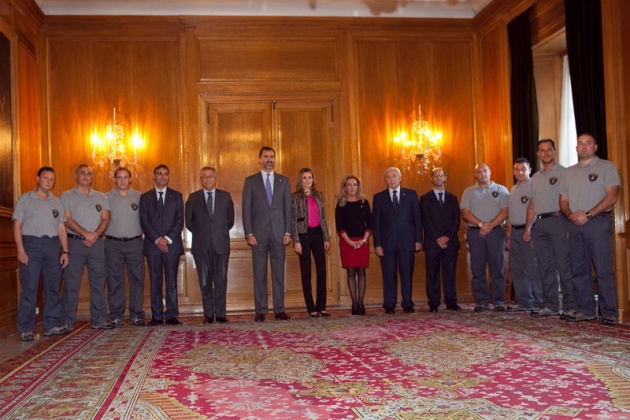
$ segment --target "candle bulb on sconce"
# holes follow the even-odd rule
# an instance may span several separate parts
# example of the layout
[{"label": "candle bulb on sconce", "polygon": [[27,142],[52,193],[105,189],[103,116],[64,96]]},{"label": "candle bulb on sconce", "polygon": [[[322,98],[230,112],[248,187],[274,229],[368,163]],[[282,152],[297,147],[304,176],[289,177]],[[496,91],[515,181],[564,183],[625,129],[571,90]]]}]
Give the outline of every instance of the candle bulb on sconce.
[{"label": "candle bulb on sconce", "polygon": [[127,141],[123,125],[119,121],[117,117],[117,111],[114,107],[112,122],[106,127],[104,136],[100,135],[95,127],[91,137],[92,143],[92,159],[95,164],[101,167],[110,166],[109,171],[111,178],[116,169],[121,166],[134,165],[138,162],[137,150],[142,146],[142,139],[138,132],[137,125],[135,134],[131,138],[131,143],[133,154],[130,156],[126,154],[127,148]]},{"label": "candle bulb on sconce", "polygon": [[414,116],[411,126],[411,137],[408,137],[406,132],[402,132],[393,139],[395,144],[400,144],[400,156],[397,160],[396,164],[402,171],[413,171],[421,175],[428,173],[436,167],[441,166],[441,157],[442,153],[441,149],[442,133],[432,131],[427,120],[423,118],[421,106],[418,106],[418,111],[417,116]]}]

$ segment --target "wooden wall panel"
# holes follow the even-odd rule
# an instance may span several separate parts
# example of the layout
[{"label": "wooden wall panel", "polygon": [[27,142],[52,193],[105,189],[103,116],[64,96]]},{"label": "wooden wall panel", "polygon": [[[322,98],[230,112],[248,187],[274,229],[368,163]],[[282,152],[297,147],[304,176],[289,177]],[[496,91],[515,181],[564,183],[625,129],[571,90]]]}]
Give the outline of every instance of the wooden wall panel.
[{"label": "wooden wall panel", "polygon": [[627,21],[630,16],[630,2],[622,0],[602,0],[602,23],[604,58],[604,71],[606,104],[607,135],[609,150],[609,157],[617,166],[621,179],[621,189],[619,199],[614,209],[614,217],[615,271],[618,295],[618,306],[620,310],[620,321],[625,322],[630,321],[630,257],[629,253],[630,245],[629,237],[630,217],[628,213],[630,206],[630,196],[627,192],[630,184],[630,169],[626,164],[630,159],[630,149],[627,145],[630,141],[630,125],[627,118],[630,113],[630,26]]},{"label": "wooden wall panel", "polygon": [[[49,122],[47,135],[51,148],[52,163],[57,169],[58,188],[65,190],[74,186],[74,171],[77,165],[84,162],[92,164],[91,154],[92,150],[91,135],[96,128],[104,132],[104,127],[111,122],[113,109],[117,107],[117,117],[128,132],[135,132],[136,126],[146,142],[139,150],[140,163],[131,169],[134,175],[134,188],[143,191],[153,186],[152,169],[159,163],[166,163],[171,169],[171,187],[181,191],[184,171],[181,156],[181,114],[178,88],[179,72],[177,39],[140,40],[128,39],[116,41],[108,41],[83,39],[57,39],[51,36],[47,43],[47,58],[46,77],[49,83],[46,100]],[[105,192],[112,188],[112,183],[108,176],[108,168],[97,168],[93,189]]]},{"label": "wooden wall panel", "polygon": [[199,39],[200,69],[201,80],[337,80],[337,55],[335,39],[295,39],[285,36],[281,43],[271,43],[266,40],[258,39]]},{"label": "wooden wall panel", "polygon": [[[27,191],[36,187],[36,175],[39,167],[43,166],[43,162],[47,162],[47,157],[42,156],[41,143],[41,127],[38,123],[41,119],[40,111],[41,107],[39,77],[39,65],[33,51],[25,44],[18,42],[18,75],[17,79],[18,113],[19,153],[20,157],[19,164],[20,174],[19,183],[21,191]],[[58,195],[60,190],[57,188],[54,192]]]}]

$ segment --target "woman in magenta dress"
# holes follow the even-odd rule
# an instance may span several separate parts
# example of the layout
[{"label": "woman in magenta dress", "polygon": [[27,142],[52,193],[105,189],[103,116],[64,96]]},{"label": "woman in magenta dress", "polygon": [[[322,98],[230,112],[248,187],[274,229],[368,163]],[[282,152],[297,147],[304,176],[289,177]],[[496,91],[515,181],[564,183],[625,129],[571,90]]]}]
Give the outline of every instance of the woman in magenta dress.
[{"label": "woman in magenta dress", "polygon": [[352,315],[366,315],[363,301],[366,288],[366,269],[369,264],[369,237],[372,231],[372,221],[370,204],[362,192],[360,179],[353,175],[348,175],[343,180],[335,211],[336,229],[340,239],[339,244],[342,265],[347,271],[347,279],[348,287],[352,301]]},{"label": "woman in magenta dress", "polygon": [[[330,249],[330,241],[324,209],[323,194],[316,190],[314,174],[310,168],[302,168],[299,172],[296,184],[296,192],[292,194],[292,237],[295,251],[299,257],[303,292],[308,313],[313,318],[331,316],[326,310],[326,268],[325,253]],[[313,301],[311,281],[311,252],[315,261],[316,271],[316,300]]]}]

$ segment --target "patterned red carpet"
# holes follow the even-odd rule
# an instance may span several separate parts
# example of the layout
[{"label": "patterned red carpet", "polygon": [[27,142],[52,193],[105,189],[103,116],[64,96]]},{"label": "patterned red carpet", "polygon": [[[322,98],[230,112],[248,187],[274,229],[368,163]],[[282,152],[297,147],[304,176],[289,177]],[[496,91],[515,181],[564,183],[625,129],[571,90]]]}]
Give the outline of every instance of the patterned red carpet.
[{"label": "patterned red carpet", "polygon": [[177,327],[138,328],[127,325],[111,331],[95,331],[86,325],[60,340],[49,342],[47,347],[20,365],[10,366],[14,369],[0,380],[0,417],[13,419],[86,418],[199,419],[416,419],[630,419],[630,329],[611,328],[592,323],[568,324],[557,319],[535,319],[526,314],[450,312],[385,315],[376,310],[364,317],[351,317],[346,311],[333,313],[333,317],[316,319],[299,316],[288,322],[270,320],[264,323],[254,323],[251,316],[232,316],[230,324],[204,326],[198,318],[185,319],[186,325]]}]

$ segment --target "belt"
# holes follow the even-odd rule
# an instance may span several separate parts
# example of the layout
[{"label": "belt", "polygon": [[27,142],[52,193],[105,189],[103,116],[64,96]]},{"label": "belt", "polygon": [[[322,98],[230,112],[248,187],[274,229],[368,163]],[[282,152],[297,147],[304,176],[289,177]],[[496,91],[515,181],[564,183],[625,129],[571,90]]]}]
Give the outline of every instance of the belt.
[{"label": "belt", "polygon": [[70,238],[76,239],[80,239],[82,240],[86,238],[82,235],[72,234],[68,233],[67,236]]},{"label": "belt", "polygon": [[134,237],[128,238],[120,238],[111,236],[107,236],[107,239],[110,240],[118,241],[122,242],[126,242],[141,238],[142,236],[143,235],[139,235]]},{"label": "belt", "polygon": [[526,224],[522,224],[520,225],[512,225],[510,226],[514,229],[522,229],[526,227]]},{"label": "belt", "polygon": [[542,219],[552,217],[556,217],[563,216],[563,213],[560,211],[554,211],[556,212],[552,212],[539,214],[535,217],[538,219]]}]

